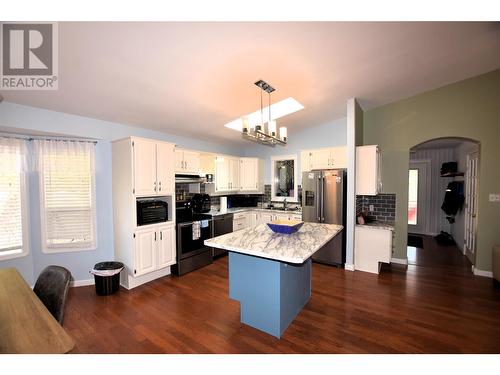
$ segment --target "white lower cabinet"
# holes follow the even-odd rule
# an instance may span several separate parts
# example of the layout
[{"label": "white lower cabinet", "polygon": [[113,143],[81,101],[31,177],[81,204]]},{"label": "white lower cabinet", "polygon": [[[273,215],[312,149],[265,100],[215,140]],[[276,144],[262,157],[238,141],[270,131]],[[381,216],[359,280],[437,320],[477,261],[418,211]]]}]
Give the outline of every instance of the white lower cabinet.
[{"label": "white lower cabinet", "polygon": [[254,211],[252,214],[252,225],[257,225],[277,220],[301,220],[302,218],[301,213],[281,213],[262,211]]},{"label": "white lower cabinet", "polygon": [[375,228],[367,226],[355,226],[355,254],[354,254],[355,270],[357,270],[379,274],[381,263],[390,263],[392,254],[392,245],[393,231],[389,229]]},{"label": "white lower cabinet", "polygon": [[176,263],[176,256],[175,233],[175,226],[171,225],[167,225],[158,228],[159,237],[158,248],[158,260],[157,269],[161,269],[167,267]]},{"label": "white lower cabinet", "polygon": [[135,246],[134,267],[134,276],[138,276],[154,271],[156,268],[155,260],[156,246],[156,228],[151,229],[139,230],[135,232],[135,241],[134,248]]},{"label": "white lower cabinet", "polygon": [[137,230],[134,234],[135,238],[134,249],[134,276],[140,276],[169,266],[175,263],[175,227],[172,223],[168,225],[156,226]]}]

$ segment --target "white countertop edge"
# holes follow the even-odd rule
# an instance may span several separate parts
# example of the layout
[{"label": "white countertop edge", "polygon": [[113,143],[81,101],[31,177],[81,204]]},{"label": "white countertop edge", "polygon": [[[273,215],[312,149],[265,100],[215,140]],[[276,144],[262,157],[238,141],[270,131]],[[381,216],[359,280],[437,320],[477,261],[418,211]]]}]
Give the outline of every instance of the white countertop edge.
[{"label": "white countertop edge", "polygon": [[314,253],[321,249],[324,245],[338,234],[345,228],[339,224],[339,229],[334,233],[330,236],[329,236],[319,245],[315,251],[305,258],[291,258],[279,256],[272,257],[268,256],[268,254],[250,250],[238,248],[230,246],[211,243],[211,239],[205,240],[204,243],[205,245],[221,249],[235,252],[240,253],[245,255],[249,255],[256,256],[262,258],[284,262],[298,264],[303,264],[307,259],[311,258]]},{"label": "white countertop edge", "polygon": [[381,230],[389,230],[394,231],[394,226],[388,225],[378,225],[360,224],[356,224],[356,227],[372,229]]}]

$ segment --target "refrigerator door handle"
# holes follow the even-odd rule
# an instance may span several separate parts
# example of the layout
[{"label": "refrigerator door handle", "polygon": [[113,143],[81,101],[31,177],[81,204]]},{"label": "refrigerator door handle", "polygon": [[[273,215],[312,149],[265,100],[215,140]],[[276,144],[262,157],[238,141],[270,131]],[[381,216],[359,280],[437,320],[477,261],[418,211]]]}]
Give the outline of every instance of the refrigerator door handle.
[{"label": "refrigerator door handle", "polygon": [[324,221],[324,182],[325,180],[323,174],[321,177],[321,182],[320,186],[321,192],[321,221],[319,222],[323,223]]},{"label": "refrigerator door handle", "polygon": [[316,204],[317,222],[320,223],[321,221],[321,210],[320,191],[320,184],[321,176],[318,175],[316,182]]}]

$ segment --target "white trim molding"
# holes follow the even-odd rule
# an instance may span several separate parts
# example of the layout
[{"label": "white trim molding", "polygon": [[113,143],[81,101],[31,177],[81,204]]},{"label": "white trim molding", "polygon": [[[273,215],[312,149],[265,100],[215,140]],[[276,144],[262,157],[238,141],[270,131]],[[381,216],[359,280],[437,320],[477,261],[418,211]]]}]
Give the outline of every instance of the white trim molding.
[{"label": "white trim molding", "polygon": [[95,284],[95,281],[93,277],[92,279],[80,280],[74,280],[70,282],[70,286],[73,287],[77,287],[93,285]]},{"label": "white trim molding", "polygon": [[408,265],[408,259],[406,258],[391,258],[391,263],[399,264]]},{"label": "white trim molding", "polygon": [[493,278],[493,274],[492,271],[489,271],[481,270],[472,266],[472,271],[474,275],[479,276],[491,278]]},{"label": "white trim molding", "polygon": [[344,265],[345,270],[352,271],[356,270],[355,269],[354,264],[345,263],[345,267]]}]

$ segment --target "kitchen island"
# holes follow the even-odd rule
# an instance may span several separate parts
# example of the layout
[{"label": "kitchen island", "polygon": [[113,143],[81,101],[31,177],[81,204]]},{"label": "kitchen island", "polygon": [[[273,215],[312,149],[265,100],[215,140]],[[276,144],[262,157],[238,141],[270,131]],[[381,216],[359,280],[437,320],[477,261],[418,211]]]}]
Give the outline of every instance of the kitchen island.
[{"label": "kitchen island", "polygon": [[229,251],[229,297],[240,302],[241,311],[240,316],[242,322],[279,338],[308,301],[311,295],[311,256],[325,245],[343,229],[341,225],[310,223],[304,223],[297,233],[291,234],[278,234],[271,231],[266,224],[262,224],[213,238],[205,241],[205,245]]}]

